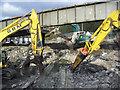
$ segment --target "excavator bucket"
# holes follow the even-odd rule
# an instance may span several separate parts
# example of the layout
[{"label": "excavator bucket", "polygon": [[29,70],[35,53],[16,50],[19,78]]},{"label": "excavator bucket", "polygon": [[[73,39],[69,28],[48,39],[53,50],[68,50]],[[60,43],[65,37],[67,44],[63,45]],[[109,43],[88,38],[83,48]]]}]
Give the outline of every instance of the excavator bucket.
[{"label": "excavator bucket", "polygon": [[40,73],[41,74],[42,74],[44,70],[44,65],[43,67],[42,60],[40,60],[44,58],[36,56],[33,60],[31,60],[28,58],[27,58],[22,66],[21,71],[20,69],[20,73],[23,77],[23,75],[29,76],[31,72],[30,69],[31,66],[29,65],[32,63],[34,63],[37,67]]},{"label": "excavator bucket", "polygon": [[33,56],[33,53],[31,53],[32,51],[31,44],[28,48],[27,53],[27,57],[24,63],[23,64],[21,70],[20,68],[20,73],[23,77],[23,75],[29,76],[31,71],[30,72],[31,65],[29,64],[33,64],[32,63],[36,65],[36,66],[39,70],[39,71],[41,75],[44,69],[44,67],[42,63],[43,59],[42,54],[41,56],[37,55],[36,56],[35,54],[33,59],[30,58]]}]

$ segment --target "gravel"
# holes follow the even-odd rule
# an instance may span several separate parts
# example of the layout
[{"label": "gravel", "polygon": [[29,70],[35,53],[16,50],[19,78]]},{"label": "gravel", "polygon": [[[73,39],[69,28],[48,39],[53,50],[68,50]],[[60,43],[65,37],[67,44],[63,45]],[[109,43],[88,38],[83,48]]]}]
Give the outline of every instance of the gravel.
[{"label": "gravel", "polygon": [[[3,88],[18,88],[16,87],[25,88],[23,87],[30,88],[119,88],[120,84],[119,82],[120,78],[120,71],[119,58],[115,56],[113,58],[114,53],[119,52],[116,50],[107,50],[102,47],[103,48],[99,50],[97,54],[95,53],[92,54],[87,57],[76,69],[74,73],[70,73],[72,72],[70,70],[78,53],[77,51],[67,48],[67,46],[63,48],[64,44],[59,44],[57,41],[57,44],[54,44],[46,45],[44,49],[43,56],[44,60],[43,63],[45,66],[46,67],[43,75],[37,75],[39,74],[32,75],[31,73],[31,77],[17,77],[12,80],[8,80],[8,82],[3,82]],[[26,58],[26,54],[27,46],[11,46],[7,47],[4,47],[4,50],[6,50],[8,55],[9,61],[12,62],[19,62],[19,64],[24,61],[24,58]]]}]

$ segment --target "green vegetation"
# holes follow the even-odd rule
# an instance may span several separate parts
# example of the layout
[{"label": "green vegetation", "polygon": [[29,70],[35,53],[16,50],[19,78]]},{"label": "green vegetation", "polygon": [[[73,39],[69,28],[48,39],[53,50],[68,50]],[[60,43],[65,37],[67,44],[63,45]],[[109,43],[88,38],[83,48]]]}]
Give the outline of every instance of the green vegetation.
[{"label": "green vegetation", "polygon": [[72,25],[63,25],[65,26],[61,26],[59,30],[62,34],[73,32],[73,28]]},{"label": "green vegetation", "polygon": [[[102,23],[102,21],[97,21],[99,22],[91,22],[83,23],[83,27],[85,28],[83,28],[85,32],[86,31],[95,32],[97,29]],[[73,26],[71,25],[65,25],[60,27],[60,32],[64,34],[67,33],[73,32]],[[80,26],[80,30],[82,30],[82,23],[80,23],[79,26]]]},{"label": "green vegetation", "polygon": [[[104,21],[101,21],[97,22],[90,22],[84,23],[84,31],[86,31],[95,32],[102,23]],[[81,24],[80,26],[82,26]]]}]

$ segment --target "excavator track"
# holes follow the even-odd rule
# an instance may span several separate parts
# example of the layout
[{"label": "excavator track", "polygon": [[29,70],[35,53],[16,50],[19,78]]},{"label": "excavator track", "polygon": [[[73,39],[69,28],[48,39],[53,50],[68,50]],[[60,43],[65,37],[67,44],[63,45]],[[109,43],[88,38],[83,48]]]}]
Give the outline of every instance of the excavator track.
[{"label": "excavator track", "polygon": [[16,70],[8,68],[4,68],[6,69],[2,69],[2,78],[7,79],[11,79],[15,77],[17,72],[16,71]]}]

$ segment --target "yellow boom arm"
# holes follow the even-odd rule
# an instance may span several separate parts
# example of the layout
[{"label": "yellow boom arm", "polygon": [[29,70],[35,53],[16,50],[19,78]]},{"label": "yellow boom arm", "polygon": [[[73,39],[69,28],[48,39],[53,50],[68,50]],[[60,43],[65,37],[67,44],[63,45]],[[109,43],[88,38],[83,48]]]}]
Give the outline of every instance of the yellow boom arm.
[{"label": "yellow boom arm", "polygon": [[120,28],[120,9],[118,10],[117,10],[112,13],[107,17],[96,31],[91,37],[92,40],[95,36],[97,36],[93,43],[91,45],[91,41],[90,43],[91,39],[90,41],[86,42],[86,44],[84,48],[80,48],[80,52],[76,58],[74,64],[72,68],[72,71],[74,71],[74,70],[87,56],[87,55],[91,54],[95,49],[97,51],[100,47],[101,42],[102,42],[109,33],[113,28]]},{"label": "yellow boom arm", "polygon": [[42,40],[41,29],[39,24],[39,20],[37,14],[33,8],[31,14],[30,19],[23,19],[23,17],[18,19],[14,22],[0,31],[0,44],[3,40],[4,39],[10,35],[20,30],[28,25],[29,25],[31,37],[32,42],[32,46],[33,54],[37,54],[41,56],[43,49]]},{"label": "yellow boom arm", "polygon": [[88,50],[89,55],[91,53],[95,50],[98,50],[100,47],[101,42],[102,42],[109,33],[112,29],[113,30],[114,27],[119,28],[120,26],[120,19],[119,21],[120,17],[120,9],[116,11],[115,11],[108,16],[103,22],[101,25],[91,37],[92,40],[95,36],[97,36],[93,43],[91,45],[90,42],[86,42],[85,49],[89,49]]}]

